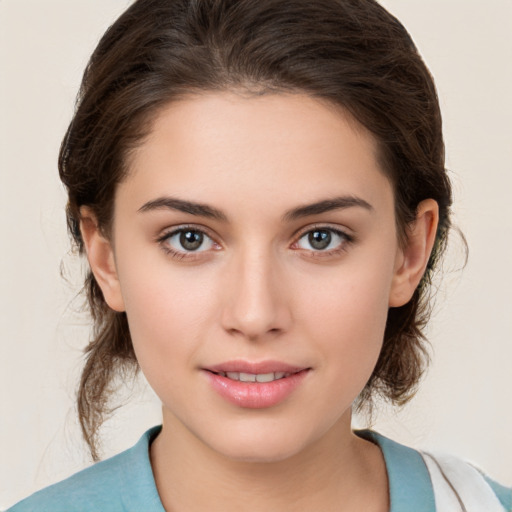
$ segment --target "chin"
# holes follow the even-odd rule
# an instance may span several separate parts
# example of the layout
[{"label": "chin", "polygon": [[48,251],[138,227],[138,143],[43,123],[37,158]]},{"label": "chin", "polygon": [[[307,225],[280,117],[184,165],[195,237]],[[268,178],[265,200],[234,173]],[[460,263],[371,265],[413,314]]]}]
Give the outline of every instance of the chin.
[{"label": "chin", "polygon": [[222,455],[231,460],[237,462],[243,462],[257,464],[268,464],[281,462],[291,458],[302,450],[295,448],[282,446],[265,446],[263,443],[256,446],[249,446],[245,444],[238,446],[218,450]]},{"label": "chin", "polygon": [[281,462],[299,454],[314,441],[308,433],[292,432],[288,429],[262,429],[241,430],[229,430],[222,436],[211,436],[212,442],[205,440],[215,452],[233,461],[264,464]]}]

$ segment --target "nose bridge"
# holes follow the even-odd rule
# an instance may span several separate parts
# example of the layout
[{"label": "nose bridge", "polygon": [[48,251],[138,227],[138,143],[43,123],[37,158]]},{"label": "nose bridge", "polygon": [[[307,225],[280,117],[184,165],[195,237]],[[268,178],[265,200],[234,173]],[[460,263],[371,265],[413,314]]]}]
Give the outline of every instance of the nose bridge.
[{"label": "nose bridge", "polygon": [[241,249],[232,259],[229,270],[230,274],[227,297],[223,315],[224,329],[241,334],[250,339],[257,339],[271,332],[275,333],[286,329],[289,313],[282,287],[279,286],[281,270],[277,255],[271,249],[252,244]]}]

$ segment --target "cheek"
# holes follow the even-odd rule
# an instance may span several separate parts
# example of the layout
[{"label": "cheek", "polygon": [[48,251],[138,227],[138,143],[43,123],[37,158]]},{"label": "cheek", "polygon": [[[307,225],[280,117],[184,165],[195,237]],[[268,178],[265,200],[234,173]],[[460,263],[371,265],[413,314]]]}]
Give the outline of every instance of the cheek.
[{"label": "cheek", "polygon": [[[332,379],[343,385],[355,385],[362,388],[370,376],[377,361],[382,346],[388,311],[388,304],[392,273],[389,269],[393,267],[390,260],[382,265],[367,266],[360,260],[357,264],[344,267],[321,282],[306,282],[304,288],[296,293],[296,297],[308,297],[301,304],[300,308],[302,312],[297,315],[304,331],[308,332],[308,338],[316,340],[318,346],[324,353]],[[336,375],[336,372],[342,372],[344,376]]]},{"label": "cheek", "polygon": [[371,259],[355,258],[351,262],[329,272],[312,274],[304,281],[301,289],[294,295],[303,301],[304,313],[300,316],[316,318],[318,326],[329,330],[350,331],[363,333],[368,332],[382,331],[387,315],[389,296],[393,274],[393,263],[390,257],[377,262]]},{"label": "cheek", "polygon": [[376,300],[375,296],[364,295],[361,288],[352,294],[349,286],[336,295],[336,299],[322,305],[321,301],[317,301],[310,314],[317,329],[317,336],[322,340],[326,350],[341,360],[359,362],[356,367],[363,365],[367,361],[371,367],[373,359],[377,357],[382,345],[385,325],[387,316],[387,302],[383,300]]},{"label": "cheek", "polygon": [[[122,291],[133,344],[138,361],[147,378],[151,381],[151,374],[158,374],[163,365],[167,370],[163,373],[170,375],[193,364],[195,354],[205,330],[207,321],[211,317],[214,306],[212,289],[214,285],[207,276],[196,276],[192,279],[187,272],[173,270],[170,265],[132,266],[130,268],[141,269],[136,275],[131,271],[121,275]],[[172,366],[173,372],[167,371]]]}]

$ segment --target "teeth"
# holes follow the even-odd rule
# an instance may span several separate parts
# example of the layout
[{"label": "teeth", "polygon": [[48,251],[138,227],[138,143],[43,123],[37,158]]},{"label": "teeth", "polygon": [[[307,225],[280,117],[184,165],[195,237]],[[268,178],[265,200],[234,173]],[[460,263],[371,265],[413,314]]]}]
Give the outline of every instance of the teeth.
[{"label": "teeth", "polygon": [[259,382],[270,382],[276,379],[276,377],[274,373],[268,373],[266,374],[260,374],[256,375],[256,381]]},{"label": "teeth", "polygon": [[288,373],[282,372],[274,372],[263,374],[255,374],[240,372],[218,372],[219,375],[226,377],[232,380],[244,382],[256,382],[263,383],[270,382],[281,379],[289,375]]}]

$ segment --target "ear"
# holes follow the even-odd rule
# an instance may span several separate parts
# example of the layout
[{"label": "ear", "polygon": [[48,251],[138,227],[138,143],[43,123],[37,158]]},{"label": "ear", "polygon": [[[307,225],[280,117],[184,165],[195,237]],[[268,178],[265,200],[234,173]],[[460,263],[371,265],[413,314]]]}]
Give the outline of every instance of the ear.
[{"label": "ear", "polygon": [[90,267],[95,278],[102,291],[104,297],[109,307],[116,311],[121,312],[125,310],[118,277],[116,267],[113,248],[111,243],[102,233],[100,229],[95,215],[90,208],[83,206],[80,209],[80,229]]},{"label": "ear", "polygon": [[398,307],[404,305],[410,300],[424,273],[434,244],[439,218],[439,210],[437,202],[432,199],[426,199],[418,205],[416,218],[407,228],[407,237],[406,246],[398,250],[389,300],[389,307]]}]

